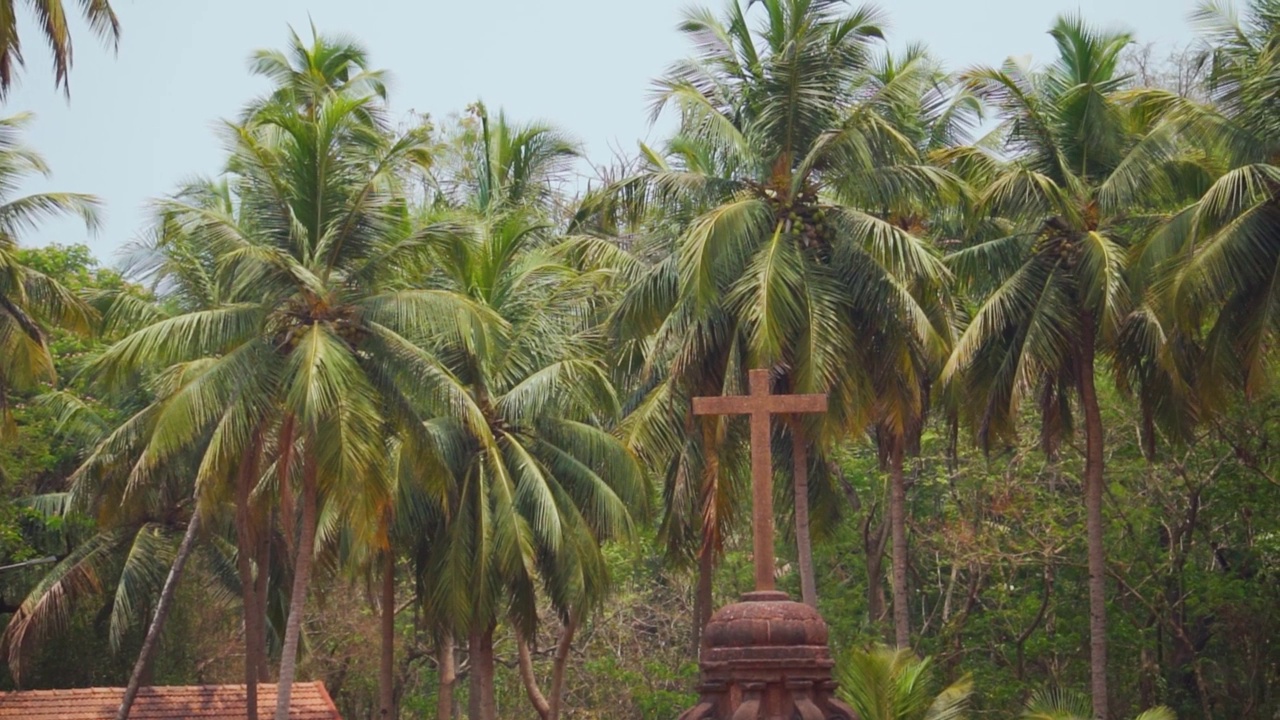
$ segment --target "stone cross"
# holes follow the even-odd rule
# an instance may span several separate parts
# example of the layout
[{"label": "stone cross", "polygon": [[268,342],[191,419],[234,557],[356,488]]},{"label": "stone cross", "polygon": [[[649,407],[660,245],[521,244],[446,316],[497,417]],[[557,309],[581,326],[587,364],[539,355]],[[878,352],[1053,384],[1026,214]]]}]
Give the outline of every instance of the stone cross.
[{"label": "stone cross", "polygon": [[774,570],[774,529],[772,501],[772,463],[770,439],[770,417],[775,414],[825,413],[827,406],[827,396],[823,394],[791,395],[771,395],[768,369],[752,369],[749,373],[749,394],[744,396],[693,397],[693,414],[698,415],[750,415],[753,511],[752,516],[755,577],[757,591],[771,591],[775,589]]}]

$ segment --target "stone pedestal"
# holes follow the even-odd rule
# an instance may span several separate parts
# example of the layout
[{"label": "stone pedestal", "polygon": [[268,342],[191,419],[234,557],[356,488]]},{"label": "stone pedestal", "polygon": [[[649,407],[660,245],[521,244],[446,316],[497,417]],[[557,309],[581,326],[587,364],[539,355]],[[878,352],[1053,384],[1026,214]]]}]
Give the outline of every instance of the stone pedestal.
[{"label": "stone pedestal", "polygon": [[704,631],[702,640],[700,698],[697,705],[680,716],[680,720],[857,720],[856,714],[835,696],[827,626],[817,611],[803,604],[791,601],[784,592],[748,592],[741,602],[724,607],[713,616]]}]

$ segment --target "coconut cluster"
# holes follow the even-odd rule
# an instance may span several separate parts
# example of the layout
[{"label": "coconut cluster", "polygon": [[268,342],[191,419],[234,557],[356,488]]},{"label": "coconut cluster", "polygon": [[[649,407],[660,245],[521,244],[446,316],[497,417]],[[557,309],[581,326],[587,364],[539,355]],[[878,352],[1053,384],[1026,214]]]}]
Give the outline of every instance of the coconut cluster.
[{"label": "coconut cluster", "polygon": [[816,195],[807,191],[791,198],[769,193],[769,200],[777,220],[781,225],[783,233],[794,236],[805,249],[826,249],[832,245],[834,230],[829,213],[818,201]]}]

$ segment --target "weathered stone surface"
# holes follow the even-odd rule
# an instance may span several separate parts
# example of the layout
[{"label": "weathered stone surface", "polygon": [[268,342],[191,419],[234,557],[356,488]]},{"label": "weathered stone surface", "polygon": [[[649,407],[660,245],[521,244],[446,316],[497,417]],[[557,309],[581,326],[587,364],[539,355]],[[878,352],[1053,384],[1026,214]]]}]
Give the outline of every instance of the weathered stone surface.
[{"label": "weathered stone surface", "polygon": [[747,593],[741,602],[724,607],[712,617],[704,631],[702,643],[700,697],[698,705],[682,714],[679,720],[856,720],[856,714],[846,705],[835,698],[827,626],[817,611],[803,604],[791,601],[785,593],[773,591]]}]

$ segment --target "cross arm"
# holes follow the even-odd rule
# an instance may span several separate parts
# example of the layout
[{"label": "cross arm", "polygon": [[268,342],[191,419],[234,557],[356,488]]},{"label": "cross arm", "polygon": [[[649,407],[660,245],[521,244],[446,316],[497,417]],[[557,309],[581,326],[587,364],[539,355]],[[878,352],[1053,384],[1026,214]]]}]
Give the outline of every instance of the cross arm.
[{"label": "cross arm", "polygon": [[827,395],[817,394],[805,395],[734,396],[704,397],[692,398],[693,415],[726,415],[764,413],[775,414],[793,414],[826,412],[828,405]]}]

